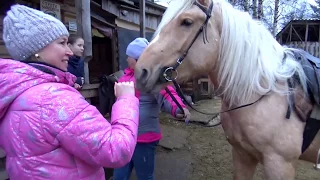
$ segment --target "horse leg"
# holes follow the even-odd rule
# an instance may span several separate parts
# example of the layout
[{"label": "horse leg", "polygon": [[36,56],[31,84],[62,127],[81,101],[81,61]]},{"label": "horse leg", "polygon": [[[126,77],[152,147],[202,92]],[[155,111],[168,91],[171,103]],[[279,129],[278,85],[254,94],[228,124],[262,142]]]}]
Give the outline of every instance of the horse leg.
[{"label": "horse leg", "polygon": [[232,150],[233,159],[234,171],[234,180],[249,180],[253,179],[253,176],[255,172],[257,164],[258,164],[258,160],[257,160],[246,152],[244,149],[240,148],[233,147]]},{"label": "horse leg", "polygon": [[277,154],[274,154],[270,155],[265,155],[264,158],[263,162],[265,177],[266,180],[294,180],[295,176],[295,162],[297,162],[293,160],[290,162],[291,161],[286,161],[283,157]]}]

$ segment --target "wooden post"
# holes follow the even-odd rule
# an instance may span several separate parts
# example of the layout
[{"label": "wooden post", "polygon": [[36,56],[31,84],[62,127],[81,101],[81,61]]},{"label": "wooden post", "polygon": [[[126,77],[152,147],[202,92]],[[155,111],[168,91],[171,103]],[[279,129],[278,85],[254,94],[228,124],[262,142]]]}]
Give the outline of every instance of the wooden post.
[{"label": "wooden post", "polygon": [[290,24],[289,38],[289,43],[291,43],[292,39],[292,24]]},{"label": "wooden post", "polygon": [[139,4],[140,6],[139,10],[140,8],[140,37],[146,38],[145,37],[145,0],[140,0]]},{"label": "wooden post", "polygon": [[[305,43],[306,45],[305,50],[308,51],[308,45],[310,45],[306,42],[308,42],[308,36],[309,24],[306,24],[306,28],[305,37]],[[309,53],[310,53],[310,52],[309,51]]]},{"label": "wooden post", "polygon": [[117,50],[117,31],[115,27],[112,31],[113,32],[112,37],[112,63],[113,69],[112,67],[113,72],[115,72],[119,71],[118,53],[116,50]]},{"label": "wooden post", "polygon": [[320,26],[318,30],[318,35],[319,39],[318,40],[318,44],[316,45],[316,49],[318,56],[317,56],[319,59],[320,55]]},{"label": "wooden post", "polygon": [[309,42],[308,41],[308,36],[309,24],[306,24],[306,28],[305,37],[305,43]]},{"label": "wooden post", "polygon": [[76,9],[77,29],[78,33],[81,37],[83,37],[85,43],[84,46],[85,46],[84,53],[84,61],[85,61],[84,65],[84,69],[85,77],[84,78],[85,84],[89,84],[89,68],[88,64],[89,62],[92,58],[92,43],[91,24],[91,18],[90,5],[90,1],[88,0],[75,0],[76,8]]},{"label": "wooden post", "polygon": [[192,85],[193,87],[192,86],[193,90],[193,95],[194,99],[193,97],[193,102],[196,102],[200,100],[200,95],[199,90],[198,79],[194,78],[193,81]]},{"label": "wooden post", "polygon": [[318,41],[320,44],[320,27],[319,25],[318,34],[318,39],[319,37]]}]

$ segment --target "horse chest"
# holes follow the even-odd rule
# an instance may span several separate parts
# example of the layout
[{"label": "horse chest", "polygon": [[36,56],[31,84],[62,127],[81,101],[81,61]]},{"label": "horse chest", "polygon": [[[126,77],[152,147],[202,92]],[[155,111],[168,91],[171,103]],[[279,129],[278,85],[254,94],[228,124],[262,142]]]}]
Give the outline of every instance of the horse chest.
[{"label": "horse chest", "polygon": [[259,156],[257,149],[254,144],[256,144],[263,141],[263,137],[259,135],[259,127],[254,123],[251,121],[256,118],[247,118],[239,116],[233,116],[229,114],[226,113],[225,115],[221,115],[221,120],[222,126],[224,130],[227,141],[233,146],[236,147],[240,147],[253,154]]},{"label": "horse chest", "polygon": [[243,141],[245,137],[240,126],[238,119],[234,118],[231,117],[226,114],[225,115],[221,115],[221,123],[225,133],[226,138],[230,144],[235,145],[240,145]]}]

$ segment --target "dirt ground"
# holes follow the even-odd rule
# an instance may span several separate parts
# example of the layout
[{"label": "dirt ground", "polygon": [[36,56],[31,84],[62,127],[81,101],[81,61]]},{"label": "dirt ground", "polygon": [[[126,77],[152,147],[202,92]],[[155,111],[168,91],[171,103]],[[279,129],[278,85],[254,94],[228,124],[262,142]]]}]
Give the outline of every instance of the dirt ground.
[{"label": "dirt ground", "polygon": [[[158,156],[165,157],[170,157],[171,163],[185,161],[179,164],[188,163],[182,168],[180,168],[178,163],[172,167],[166,167],[169,165],[161,165],[161,162],[156,165],[156,171],[157,171],[155,179],[160,179],[162,180],[166,179],[170,180],[177,179],[181,180],[185,179],[192,180],[231,180],[233,176],[233,172],[231,152],[231,147],[226,140],[221,126],[213,127],[204,127],[190,123],[187,125],[183,122],[179,122],[167,115],[161,114],[161,124],[165,126],[169,126],[177,130],[184,131],[186,134],[186,141],[183,146],[180,147],[173,150],[168,150],[160,146],[158,148]],[[297,168],[296,180],[320,180],[320,171],[316,171],[313,167],[313,164],[302,161],[299,161]],[[217,112],[219,107],[219,102],[211,100],[203,100],[202,102],[198,102],[199,105],[194,107],[200,110],[208,112],[212,111],[213,106]],[[259,165],[254,180],[263,180],[263,172]],[[208,119],[209,116],[207,116],[192,112],[193,116],[192,119]],[[163,175],[168,171],[177,171],[177,176],[172,175]],[[178,133],[169,138],[179,137],[179,133]],[[159,158],[160,160],[164,158]]]}]

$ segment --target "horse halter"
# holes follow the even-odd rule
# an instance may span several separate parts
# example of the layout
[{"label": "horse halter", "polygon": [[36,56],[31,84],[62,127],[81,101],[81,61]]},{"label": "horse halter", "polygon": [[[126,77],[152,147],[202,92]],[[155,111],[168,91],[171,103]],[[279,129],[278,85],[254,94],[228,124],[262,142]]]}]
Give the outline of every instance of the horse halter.
[{"label": "horse halter", "polygon": [[[191,43],[181,56],[177,59],[176,64],[170,67],[164,67],[162,73],[162,75],[163,77],[160,76],[160,81],[170,82],[176,80],[176,79],[178,76],[178,71],[175,69],[177,69],[179,65],[181,65],[186,56],[187,56],[188,52],[194,43],[195,41],[202,32],[204,32],[203,35],[203,40],[205,45],[207,41],[208,42],[209,42],[207,38],[207,26],[208,22],[211,17],[211,13],[213,8],[213,4],[212,0],[211,2],[208,9],[201,5],[196,1],[193,4],[199,7],[206,15],[206,19],[200,28],[197,32]],[[173,77],[173,74],[175,74],[175,77]]]}]

